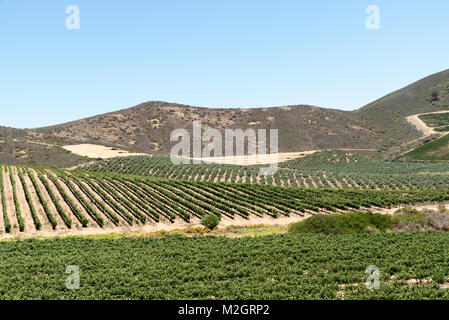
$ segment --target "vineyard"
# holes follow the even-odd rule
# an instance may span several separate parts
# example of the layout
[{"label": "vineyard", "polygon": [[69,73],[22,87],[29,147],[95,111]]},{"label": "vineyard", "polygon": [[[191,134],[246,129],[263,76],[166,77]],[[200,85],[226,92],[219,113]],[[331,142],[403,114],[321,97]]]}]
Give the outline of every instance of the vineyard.
[{"label": "vineyard", "polygon": [[[356,299],[448,299],[449,265],[449,234],[441,232],[416,232],[412,233],[368,234],[330,236],[324,235],[277,235],[252,238],[196,237],[173,236],[106,239],[64,238],[48,240],[27,240],[4,242],[0,248],[2,289],[0,293],[0,299],[183,299]],[[80,271],[80,288],[76,290],[66,289],[66,268],[71,265],[77,266]],[[371,264],[379,268],[379,289],[371,290],[364,285],[368,275],[365,271]]]},{"label": "vineyard", "polygon": [[205,214],[215,215],[221,219],[228,221],[247,220],[252,217],[275,219],[283,217],[302,217],[320,212],[330,214],[359,210],[377,209],[394,205],[415,203],[444,201],[449,200],[449,194],[445,189],[399,190],[367,190],[320,188],[302,188],[252,184],[198,182],[190,181],[115,174],[90,173],[26,167],[2,166],[0,180],[0,190],[2,201],[0,220],[0,231],[4,234],[38,234],[42,232],[61,231],[74,232],[88,228],[104,229],[127,228],[157,225],[161,223],[165,225],[187,225],[198,222]]},{"label": "vineyard", "polygon": [[259,167],[253,166],[241,166],[210,164],[187,164],[173,165],[168,157],[157,156],[153,157],[143,156],[110,159],[88,165],[83,170],[105,173],[109,172],[134,175],[149,176],[200,182],[221,182],[314,188],[390,189],[449,188],[449,163],[390,162],[372,160],[360,155],[354,155],[339,151],[326,151],[282,163],[277,173],[271,176],[259,174]]},{"label": "vineyard", "polygon": [[427,126],[432,127],[439,127],[447,125],[449,125],[449,114],[447,113],[436,113],[432,114],[425,114],[418,117],[425,122]]}]

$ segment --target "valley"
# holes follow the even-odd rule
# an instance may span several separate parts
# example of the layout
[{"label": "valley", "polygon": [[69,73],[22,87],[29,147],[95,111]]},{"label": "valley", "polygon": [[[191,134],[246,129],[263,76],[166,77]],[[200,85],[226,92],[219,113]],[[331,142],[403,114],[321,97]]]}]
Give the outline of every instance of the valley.
[{"label": "valley", "polygon": [[[33,286],[19,286],[11,280],[3,284],[9,289],[0,293],[1,297],[73,299],[97,298],[160,299],[374,299],[381,298],[414,299],[425,298],[446,299],[449,291],[449,271],[443,263],[449,228],[449,116],[449,71],[443,71],[384,97],[360,109],[350,112],[303,105],[247,109],[212,109],[155,101],[97,116],[50,127],[29,129],[0,128],[0,258],[5,258],[7,268],[0,272],[5,279],[28,279]],[[200,120],[205,128],[216,128],[220,134],[227,129],[279,129],[279,154],[251,155],[189,159],[200,163],[174,164],[170,157],[170,132],[181,128],[191,134],[192,122]],[[71,253],[96,291],[90,291],[85,283],[79,291],[65,291],[43,276],[69,262]],[[382,269],[381,290],[371,291],[362,284],[366,267],[373,262]],[[45,257],[31,281],[21,269],[33,269],[35,255]],[[277,165],[277,171],[270,176],[259,169],[268,165]],[[99,262],[112,278],[88,267]],[[112,289],[124,280],[128,284],[122,289]],[[416,250],[432,252],[419,258]],[[230,265],[225,269],[218,263],[224,260]],[[45,286],[49,290],[37,291],[36,286]],[[7,258],[11,250],[19,254]],[[369,252],[362,256],[353,252]]]}]

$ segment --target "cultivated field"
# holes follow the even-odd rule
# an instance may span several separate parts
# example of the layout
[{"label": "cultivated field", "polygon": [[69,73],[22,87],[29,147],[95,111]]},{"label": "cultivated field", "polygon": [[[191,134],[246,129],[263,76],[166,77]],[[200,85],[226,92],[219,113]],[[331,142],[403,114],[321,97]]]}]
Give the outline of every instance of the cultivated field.
[{"label": "cultivated field", "polygon": [[87,171],[104,172],[138,175],[193,181],[243,183],[312,188],[341,188],[364,189],[412,189],[423,188],[427,189],[438,188],[449,188],[449,164],[445,163],[389,162],[372,160],[360,155],[355,155],[342,151],[324,151],[279,164],[279,169],[277,173],[271,176],[261,175],[258,166],[240,166],[209,164],[195,165],[173,165],[168,157],[147,157],[115,158],[95,163],[82,168]]},{"label": "cultivated field", "polygon": [[444,189],[414,190],[360,190],[344,189],[283,187],[257,184],[196,182],[180,180],[112,174],[89,173],[24,167],[2,166],[0,190],[2,201],[0,220],[0,232],[5,236],[22,236],[78,234],[137,231],[152,231],[199,225],[199,220],[206,214],[215,215],[223,220],[223,225],[261,223],[275,224],[290,223],[319,212],[329,214],[358,210],[376,210],[394,205],[428,202],[439,202],[449,200],[449,195]]},{"label": "cultivated field", "polygon": [[[238,238],[169,236],[157,238],[81,239],[27,240],[1,243],[0,250],[2,288],[8,288],[0,291],[1,299],[181,299],[377,299],[449,299],[449,269],[447,264],[449,248],[449,234],[440,232],[416,232],[414,233],[364,234],[330,236],[317,234],[289,235]],[[67,276],[65,272],[68,265],[77,265],[81,273],[80,290],[68,290],[65,286]],[[365,285],[367,275],[365,271],[371,264],[380,268],[380,285],[378,290],[370,290]]]}]

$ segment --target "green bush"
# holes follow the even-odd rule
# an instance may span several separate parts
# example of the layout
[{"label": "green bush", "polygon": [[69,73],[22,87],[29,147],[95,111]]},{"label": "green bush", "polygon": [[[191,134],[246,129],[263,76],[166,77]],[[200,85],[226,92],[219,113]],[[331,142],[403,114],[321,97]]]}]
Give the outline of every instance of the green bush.
[{"label": "green bush", "polygon": [[427,217],[421,212],[414,208],[410,208],[406,207],[395,211],[394,215],[397,221],[398,227],[402,228],[401,229],[405,226],[414,227],[421,227],[425,225],[427,221]]},{"label": "green bush", "polygon": [[328,215],[320,214],[314,215],[309,218],[298,223],[292,224],[289,228],[289,234],[310,233],[341,234],[362,233],[374,230],[384,231],[388,229],[393,228],[397,221],[394,217],[387,215],[362,212],[352,212],[338,215]]},{"label": "green bush", "polygon": [[213,215],[205,215],[201,220],[201,224],[206,227],[212,230],[213,229],[219,224],[219,219],[217,216]]}]

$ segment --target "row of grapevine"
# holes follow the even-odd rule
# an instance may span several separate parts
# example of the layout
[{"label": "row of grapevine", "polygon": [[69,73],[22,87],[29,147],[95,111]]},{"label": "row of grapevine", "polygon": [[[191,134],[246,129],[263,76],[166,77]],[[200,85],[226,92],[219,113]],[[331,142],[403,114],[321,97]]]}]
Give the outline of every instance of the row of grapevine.
[{"label": "row of grapevine", "polygon": [[21,181],[27,203],[31,213],[34,224],[36,230],[40,230],[42,226],[41,222],[38,216],[37,211],[33,203],[31,195],[26,183],[24,175],[24,169],[20,168],[17,168],[18,173],[20,181]]},{"label": "row of grapevine", "polygon": [[[269,216],[273,217],[312,214],[319,212],[332,213],[387,207],[391,205],[448,201],[449,195],[446,189],[398,190],[369,190],[328,188],[299,188],[292,186],[283,187],[248,183],[221,183],[203,182],[111,174],[92,173],[21,167],[15,168],[1,169],[0,189],[5,227],[4,231],[15,232],[16,226],[11,224],[17,222],[19,231],[31,231],[25,223],[30,213],[37,231],[46,223],[54,229],[79,229],[79,226],[86,227],[93,221],[100,227],[106,228],[127,225],[131,226],[157,222],[172,223],[181,218],[187,222],[196,221],[207,214],[213,214],[221,218],[234,218],[238,216],[245,218]],[[8,216],[9,199],[14,199],[16,219],[12,222]],[[19,203],[20,195],[23,189],[26,203]],[[319,175],[322,186],[327,176]],[[24,216],[26,204],[30,210]],[[350,181],[355,184],[359,181]]]},{"label": "row of grapevine", "polygon": [[101,211],[104,214],[116,225],[120,224],[119,223],[119,219],[115,213],[107,207],[103,201],[99,201],[95,196],[93,192],[75,176],[73,174],[71,177],[75,182],[78,186],[87,196]]},{"label": "row of grapevine", "polygon": [[72,227],[72,220],[62,206],[55,194],[55,193],[51,187],[48,180],[44,177],[42,173],[38,171],[37,173],[40,180],[44,186],[46,190],[54,204],[59,214],[67,227],[70,228]]},{"label": "row of grapevine", "polygon": [[4,224],[5,230],[7,233],[11,232],[11,223],[8,216],[7,211],[6,197],[4,185],[3,175],[3,171],[4,167],[0,165],[0,188],[2,207]]},{"label": "row of grapevine", "polygon": [[43,194],[34,175],[29,171],[31,170],[27,170],[28,177],[31,179],[33,185],[39,200],[50,223],[53,229],[56,229],[57,223],[56,219],[53,214],[46,200],[45,199]]},{"label": "row of grapevine", "polygon": [[213,164],[195,164],[189,165],[183,164],[175,165],[171,163],[168,157],[148,157],[144,156],[109,159],[86,166],[85,170],[100,172],[140,175],[200,182],[224,182],[286,186],[325,188],[392,189],[414,189],[425,188],[430,189],[449,188],[449,178],[445,173],[449,171],[449,164],[441,163],[420,163],[375,161],[359,155],[353,155],[340,151],[327,151],[322,153],[318,153],[302,158],[281,163],[277,173],[273,175],[261,175],[257,166],[240,166]]},{"label": "row of grapevine", "polygon": [[17,194],[16,186],[16,182],[13,176],[12,170],[13,169],[9,168],[9,174],[10,180],[12,187],[13,198],[15,206],[15,210],[18,223],[20,232],[23,232],[25,228],[25,224],[24,220],[22,216],[19,200]]},{"label": "row of grapevine", "polygon": [[163,188],[182,201],[184,205],[192,209],[197,215],[201,217],[207,213],[205,212],[216,215],[217,217],[221,217],[222,213],[227,215],[228,207],[223,206],[219,203],[215,203],[209,198],[204,197],[191,191],[191,190],[187,188],[183,188],[180,184],[174,183],[170,183],[173,182],[169,180],[164,184]]},{"label": "row of grapevine", "polygon": [[[88,179],[83,179],[82,181],[84,182],[92,188],[100,197],[106,203],[111,207],[130,225],[132,225],[133,220],[133,216],[128,213],[121,205],[110,196],[109,196],[107,192],[101,188],[99,186]],[[87,177],[82,177],[85,178]]]},{"label": "row of grapevine", "polygon": [[143,223],[145,223],[147,219],[147,217],[130,201],[124,197],[116,190],[108,184],[104,182],[101,178],[97,178],[96,176],[93,176],[92,179],[96,183],[103,188],[117,201],[121,203],[139,220]]},{"label": "row of grapevine", "polygon": [[85,209],[86,211],[92,218],[100,227],[103,227],[104,223],[104,219],[91,204],[86,199],[81,193],[75,186],[71,180],[66,176],[61,174],[60,177],[75,196],[81,204]]},{"label": "row of grapevine", "polygon": [[185,218],[186,222],[190,220],[190,215],[184,210],[178,206],[172,204],[164,198],[159,198],[151,192],[146,193],[138,186],[125,179],[120,178],[116,178],[113,180],[117,183],[121,184],[136,196],[140,198],[144,203],[145,206],[150,206],[159,212],[171,221],[174,221],[176,217],[176,213],[178,213]]},{"label": "row of grapevine", "polygon": [[102,179],[107,183],[120,194],[126,199],[134,204],[141,212],[144,212],[152,219],[157,222],[159,221],[161,217],[160,213],[154,210],[149,206],[148,206],[137,196],[136,196],[130,191],[125,187],[124,187],[118,183],[114,183],[108,178]]},{"label": "row of grapevine", "polygon": [[53,183],[56,187],[58,191],[62,196],[64,200],[70,208],[72,212],[81,224],[83,227],[87,227],[89,223],[88,219],[83,214],[78,206],[71,198],[64,189],[63,185],[62,184],[58,179],[58,178],[51,174],[46,175]]}]

